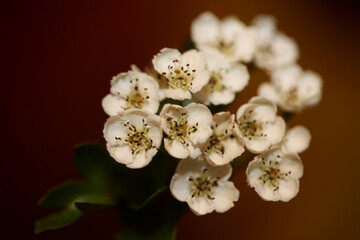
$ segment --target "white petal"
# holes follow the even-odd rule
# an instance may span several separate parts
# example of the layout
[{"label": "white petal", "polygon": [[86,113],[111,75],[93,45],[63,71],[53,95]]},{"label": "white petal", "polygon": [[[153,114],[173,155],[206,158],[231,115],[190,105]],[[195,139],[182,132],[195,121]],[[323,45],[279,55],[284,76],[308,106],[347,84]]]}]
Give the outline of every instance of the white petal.
[{"label": "white petal", "polygon": [[225,86],[235,92],[239,92],[239,91],[243,90],[248,83],[250,77],[247,69],[245,65],[239,64],[237,64],[232,67],[224,74],[223,83]]},{"label": "white petal", "polygon": [[232,91],[226,89],[222,91],[215,91],[209,95],[208,96],[209,101],[214,105],[218,105],[222,104],[225,105],[230,103],[234,101],[235,97],[235,93]]},{"label": "white petal", "polygon": [[189,50],[183,53],[181,57],[181,61],[182,65],[185,65],[190,64],[190,66],[188,66],[192,69],[195,69],[200,72],[201,71],[205,69],[206,65],[206,61],[205,57],[203,53],[193,49],[191,50]]},{"label": "white petal", "polygon": [[214,197],[213,201],[215,206],[215,211],[222,213],[227,211],[234,206],[234,202],[238,200],[240,194],[238,190],[237,190],[232,182],[225,182],[219,181],[217,186],[214,190]]},{"label": "white petal", "polygon": [[215,206],[211,200],[207,198],[201,197],[195,197],[194,198],[190,198],[187,202],[191,210],[197,215],[204,215],[213,211],[214,211],[215,207]]},{"label": "white petal", "polygon": [[246,170],[247,180],[250,186],[253,187],[260,181],[259,178],[263,175],[263,171],[261,169],[262,165],[261,161],[259,161],[258,157],[255,157],[248,165],[247,169]]},{"label": "white petal", "polygon": [[271,68],[277,68],[285,66],[296,62],[298,58],[299,54],[298,48],[296,42],[291,38],[281,33],[278,33],[274,38],[272,44],[272,50],[274,53],[274,58],[272,58],[272,62],[270,64]]},{"label": "white petal", "polygon": [[287,202],[296,196],[299,191],[299,181],[298,179],[290,178],[289,179],[283,180],[279,182],[279,188],[278,190],[279,200],[286,202]]},{"label": "white petal", "polygon": [[110,116],[115,116],[122,112],[125,108],[126,106],[126,102],[125,100],[111,94],[109,94],[105,96],[102,101],[102,106],[105,112],[106,113]]},{"label": "white petal", "polygon": [[202,70],[198,72],[197,73],[192,81],[192,85],[190,87],[191,92],[195,93],[199,91],[209,82],[210,78],[210,73],[206,70]]},{"label": "white petal", "polygon": [[197,44],[201,44],[215,42],[219,34],[220,22],[216,16],[210,12],[204,12],[194,19],[191,26],[191,37],[193,41]]},{"label": "white petal", "polygon": [[271,40],[273,37],[276,31],[276,20],[273,16],[261,14],[255,16],[251,23],[257,33],[257,40],[259,45],[261,46],[265,46],[269,44],[270,44]]},{"label": "white petal", "polygon": [[129,95],[133,88],[132,89],[132,84],[129,82],[133,79],[135,80],[136,78],[133,73],[134,72],[128,71],[130,72],[122,73],[118,74],[118,75],[113,77],[111,81],[111,88],[110,90],[113,95],[118,95],[125,98]]},{"label": "white petal", "polygon": [[256,48],[256,35],[254,30],[246,27],[239,34],[236,39],[235,45],[235,49],[236,55],[238,60],[246,62],[250,62],[253,58]]},{"label": "white petal", "polygon": [[117,145],[119,141],[115,139],[118,138],[126,138],[127,136],[127,132],[124,126],[127,120],[124,116],[122,112],[119,116],[115,116],[111,117],[106,121],[103,132],[105,140],[111,145]]},{"label": "white petal", "polygon": [[221,166],[212,166],[205,161],[206,162],[207,170],[208,168],[207,173],[213,178],[219,178],[219,179],[224,181],[229,179],[232,173],[232,168],[230,164],[226,164]]},{"label": "white petal", "polygon": [[177,59],[178,60],[180,59],[181,55],[181,54],[178,50],[169,48],[164,48],[156,55],[155,55],[152,61],[155,70],[161,74],[165,72],[166,73],[168,73],[169,72],[168,67],[169,65],[173,65],[173,61]]},{"label": "white petal", "polygon": [[230,68],[230,64],[226,56],[219,51],[218,49],[207,47],[203,47],[202,50],[206,58],[207,66],[209,71],[214,72],[218,72],[221,70],[225,70]]},{"label": "white petal", "polygon": [[253,104],[244,104],[240,106],[237,111],[236,115],[236,119],[240,119],[243,115],[243,114],[249,110],[250,110],[250,108],[252,109],[257,105]]},{"label": "white petal", "polygon": [[289,177],[297,179],[301,178],[303,174],[303,165],[300,158],[297,154],[285,154],[285,155],[280,157],[279,166],[279,168],[282,172],[289,173]]},{"label": "white petal", "polygon": [[284,119],[281,117],[277,116],[275,121],[272,123],[267,124],[263,125],[263,134],[265,134],[267,139],[271,142],[272,145],[274,145],[280,142],[283,138],[285,133],[286,127],[286,125]]},{"label": "white petal", "polygon": [[271,77],[272,82],[277,86],[283,91],[287,92],[296,87],[297,87],[299,77],[301,76],[302,70],[300,66],[296,64],[292,64],[292,65],[278,69],[272,72]]},{"label": "white petal", "polygon": [[243,33],[241,32],[245,29],[245,25],[235,17],[231,16],[230,16],[223,19],[221,27],[221,37],[226,43],[230,43],[234,41],[238,36],[239,33]]},{"label": "white petal", "polygon": [[165,148],[171,156],[172,156],[179,159],[183,159],[188,157],[189,155],[189,151],[186,146],[187,145],[183,144],[176,140],[172,141],[168,140],[170,139],[165,138],[164,140],[164,144]]},{"label": "white petal", "polygon": [[279,92],[277,91],[276,90],[272,84],[268,83],[262,83],[259,87],[257,92],[259,96],[261,96],[269,99],[275,102],[279,102]]},{"label": "white petal", "polygon": [[245,138],[244,140],[246,147],[250,152],[255,153],[259,153],[264,151],[268,149],[271,145],[271,143],[267,138],[263,137],[252,137],[250,141],[249,138]]},{"label": "white petal", "polygon": [[196,132],[192,133],[189,137],[194,144],[205,142],[211,135],[212,133],[211,127],[212,119],[212,115],[209,109],[204,105],[197,103],[192,103],[188,105],[187,104],[186,108],[188,111],[188,115],[187,119],[190,126],[196,126],[197,130]]},{"label": "white petal", "polygon": [[108,143],[107,145],[107,149],[112,157],[119,163],[128,164],[132,163],[134,160],[130,146],[126,145],[118,146],[110,146]]},{"label": "white petal", "polygon": [[200,144],[192,145],[194,144],[189,144],[188,149],[189,153],[189,157],[193,159],[195,159],[199,157],[203,152],[203,150],[205,146],[204,145],[206,144]]},{"label": "white petal", "polygon": [[186,201],[186,200],[191,194],[191,189],[189,181],[189,175],[187,174],[183,175],[176,173],[175,173],[171,179],[170,188],[172,194],[177,200],[182,201]]},{"label": "white petal", "polygon": [[184,159],[179,162],[175,172],[181,175],[187,175],[192,176],[190,175],[195,175],[203,171],[203,169],[207,166],[205,161],[196,161],[192,159]]},{"label": "white petal", "polygon": [[315,98],[316,100],[309,103],[309,101],[305,102],[307,103],[305,104],[309,106],[317,104],[321,97],[322,91],[321,93],[322,84],[322,80],[320,76],[316,73],[311,71],[305,71],[300,81],[299,82],[299,86],[298,90],[299,98],[306,99],[306,100]]},{"label": "white petal", "polygon": [[170,98],[182,101],[182,100],[187,99],[191,99],[191,95],[190,91],[185,91],[181,89],[172,89],[170,88],[165,90],[165,94],[167,98]]},{"label": "white petal", "polygon": [[311,138],[311,135],[308,129],[303,126],[297,126],[287,131],[283,141],[282,148],[283,151],[287,153],[300,153],[306,150],[309,146]]}]

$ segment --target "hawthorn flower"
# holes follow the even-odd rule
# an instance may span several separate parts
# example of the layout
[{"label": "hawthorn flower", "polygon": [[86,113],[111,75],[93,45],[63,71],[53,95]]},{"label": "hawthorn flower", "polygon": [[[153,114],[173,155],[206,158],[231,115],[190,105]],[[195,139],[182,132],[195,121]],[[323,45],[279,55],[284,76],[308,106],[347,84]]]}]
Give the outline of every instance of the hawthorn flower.
[{"label": "hawthorn flower", "polygon": [[297,61],[299,54],[298,46],[294,40],[283,33],[278,31],[276,27],[276,20],[272,16],[264,15],[260,15],[255,17],[252,23],[252,27],[253,27],[256,33],[257,39],[257,48],[254,59],[257,66],[271,71],[294,63]]},{"label": "hawthorn flower", "polygon": [[233,183],[228,180],[232,172],[231,164],[215,167],[210,165],[205,161],[195,161],[191,159],[185,159],[180,161],[177,167],[176,172],[172,178],[170,185],[170,189],[173,196],[180,201],[187,203],[192,211],[197,215],[203,215],[214,211],[222,213],[225,212],[234,206],[234,202],[238,200],[239,196],[239,192],[235,187]]},{"label": "hawthorn flower", "polygon": [[235,121],[235,116],[227,112],[219,112],[213,116],[213,121],[212,125],[213,133],[207,146],[205,150],[205,154],[209,163],[212,165],[223,165],[228,163],[234,159],[242,154],[245,150],[243,146],[243,142],[238,133],[238,127]]},{"label": "hawthorn flower", "polygon": [[103,108],[106,113],[111,116],[115,116],[125,110],[134,108],[139,109],[143,109],[152,113],[156,113],[158,109],[159,105],[158,91],[159,87],[158,83],[151,77],[137,69],[136,67],[131,67],[134,69],[125,73],[121,73],[111,79],[111,85],[110,94],[109,94],[103,98],[102,103]]},{"label": "hawthorn flower", "polygon": [[287,154],[283,153],[280,148],[276,147],[270,149],[254,158],[249,164],[246,171],[248,184],[255,189],[259,196],[268,201],[282,201],[287,202],[296,196],[299,190],[299,180],[303,174],[303,166],[301,160],[298,155],[293,153]]},{"label": "hawthorn flower", "polygon": [[246,66],[239,63],[235,64],[231,64],[226,57],[226,56],[221,53],[220,52],[210,48],[205,48],[207,49],[203,51],[207,61],[207,66],[211,76],[208,84],[203,87],[199,92],[195,94],[195,97],[205,104],[209,105],[210,103],[215,105],[224,104],[228,104],[232,102],[235,98],[236,92],[240,92],[248,84],[249,78],[249,74],[247,70]]},{"label": "hawthorn flower", "polygon": [[165,104],[160,114],[161,122],[161,127],[167,136],[164,140],[164,146],[171,156],[181,159],[187,158],[189,157],[194,159],[201,155],[203,146],[212,134],[211,123],[212,125],[212,115],[209,109],[204,105],[197,103],[191,103],[185,107],[169,104]]},{"label": "hawthorn flower", "polygon": [[270,99],[274,101],[284,110],[290,112],[297,112],[301,111],[305,108],[318,104],[322,96],[322,80],[319,75],[311,71],[304,71],[297,65],[296,64],[274,71],[271,76],[271,83],[264,83],[259,86],[258,93],[259,95]]},{"label": "hawthorn flower", "polygon": [[157,152],[162,140],[162,132],[160,126],[160,118],[156,115],[154,115],[144,110],[138,109],[130,109],[122,112],[117,116],[110,117],[105,124],[104,131],[104,137],[107,143],[106,145],[110,154],[116,161],[125,165],[130,168],[141,168],[149,164],[153,157]]},{"label": "hawthorn flower", "polygon": [[179,100],[191,99],[191,92],[194,93],[199,91],[209,80],[209,73],[206,67],[206,62],[204,56],[199,52],[195,50],[190,50],[182,54],[177,49],[164,48],[154,57],[152,61],[155,70],[167,79],[168,89],[165,90],[166,97]]},{"label": "hawthorn flower", "polygon": [[211,12],[204,12],[197,17],[192,23],[191,28],[191,38],[195,43],[197,48],[201,50],[205,47],[209,47],[217,50],[223,53],[228,58],[230,62],[239,62],[237,61],[249,62],[252,60],[256,47],[256,36],[254,30],[243,23],[233,16],[227,17],[221,21]]},{"label": "hawthorn flower", "polygon": [[285,131],[285,122],[282,117],[276,116],[277,108],[275,104],[271,101],[265,98],[261,97],[253,97],[248,103],[243,105],[238,109],[237,114],[237,121],[240,131],[240,135],[244,141],[246,148],[250,151],[254,153],[258,153],[262,152],[266,150],[273,145],[278,144],[282,139],[284,135]]},{"label": "hawthorn flower", "polygon": [[311,135],[308,129],[303,126],[298,125],[286,131],[284,138],[281,144],[281,146],[282,152],[287,153],[301,153],[305,151],[309,146],[311,139]]}]

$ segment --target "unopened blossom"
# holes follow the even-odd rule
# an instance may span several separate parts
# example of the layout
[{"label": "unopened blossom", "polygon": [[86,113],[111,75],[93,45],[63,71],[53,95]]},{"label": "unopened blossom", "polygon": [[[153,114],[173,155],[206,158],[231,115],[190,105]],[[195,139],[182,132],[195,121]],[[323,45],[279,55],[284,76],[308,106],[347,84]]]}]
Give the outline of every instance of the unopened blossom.
[{"label": "unopened blossom", "polygon": [[242,140],[238,134],[238,127],[235,121],[235,116],[227,112],[218,112],[213,117],[213,123],[212,125],[213,133],[207,146],[205,152],[206,158],[211,165],[223,165],[228,163],[235,158],[239,156],[245,151]]},{"label": "unopened blossom", "polygon": [[252,22],[252,26],[256,32],[257,42],[257,48],[254,59],[257,66],[264,69],[272,71],[279,68],[292,64],[296,62],[299,56],[299,52],[297,44],[294,40],[283,33],[278,31],[276,27],[276,21],[274,17],[267,15],[257,15]]},{"label": "unopened blossom", "polygon": [[230,62],[239,62],[237,61],[249,62],[252,60],[256,47],[256,36],[254,30],[243,23],[235,17],[231,16],[227,17],[221,21],[211,12],[204,12],[197,17],[192,23],[191,28],[191,37],[198,49],[202,50],[209,47],[217,50],[223,53],[228,58]]},{"label": "unopened blossom", "polygon": [[192,159],[185,159],[180,161],[177,167],[176,172],[172,178],[170,185],[170,189],[173,196],[180,201],[187,203],[192,211],[197,215],[203,215],[214,211],[222,213],[225,212],[234,206],[234,202],[238,200],[239,196],[239,192],[235,187],[233,183],[228,180],[232,172],[231,164],[215,167],[210,165],[205,161],[196,161]]},{"label": "unopened blossom", "polygon": [[102,101],[102,105],[104,110],[107,114],[111,116],[115,116],[125,110],[134,108],[139,109],[143,109],[152,113],[156,113],[158,109],[159,105],[159,100],[158,95],[159,85],[153,78],[146,74],[133,67],[133,71],[129,71],[124,73],[121,73],[111,79],[111,85],[110,94],[104,97]]},{"label": "unopened blossom", "polygon": [[253,97],[248,103],[243,105],[238,109],[236,117],[240,132],[241,137],[244,141],[246,148],[250,151],[254,153],[258,153],[262,152],[266,150],[273,145],[278,144],[282,139],[284,135],[285,131],[285,122],[282,117],[277,116],[277,107],[272,101],[262,97]]},{"label": "unopened blossom", "polygon": [[117,116],[110,117],[105,124],[104,131],[103,131],[106,142],[107,149],[112,157],[118,162],[124,164],[130,168],[141,168],[149,164],[153,157],[157,152],[162,140],[162,131],[160,127],[160,118],[156,115],[150,113],[144,110],[138,109],[130,109],[122,112]]},{"label": "unopened blossom", "polygon": [[164,48],[153,58],[152,62],[155,70],[166,78],[168,89],[165,90],[166,97],[179,100],[191,99],[191,93],[197,93],[202,87],[208,83],[210,75],[206,67],[206,62],[204,56],[196,50],[190,50],[182,54],[177,49]]},{"label": "unopened blossom", "polygon": [[301,153],[305,151],[309,146],[311,140],[311,136],[310,132],[306,127],[299,125],[298,125],[286,131],[284,138],[281,144],[282,152],[287,153]]},{"label": "unopened blossom", "polygon": [[241,91],[248,84],[249,78],[249,74],[247,68],[243,65],[239,63],[231,64],[228,60],[225,55],[220,52],[210,48],[207,48],[203,51],[207,61],[207,66],[211,76],[209,81],[199,92],[195,94],[195,97],[205,104],[209,105],[210,103],[215,105],[224,104],[229,104],[235,99],[236,93]]},{"label": "unopened blossom", "polygon": [[282,201],[287,202],[296,196],[299,190],[299,180],[303,174],[303,166],[300,157],[296,154],[292,153],[286,154],[282,152],[280,148],[276,147],[270,149],[254,158],[249,164],[246,171],[248,184],[255,189],[261,198],[268,201]]},{"label": "unopened blossom", "polygon": [[284,110],[290,112],[297,112],[301,111],[305,108],[318,104],[322,96],[322,80],[320,76],[314,72],[310,71],[304,71],[297,65],[295,64],[290,66],[276,70],[271,74],[271,83],[264,83],[259,86],[258,93],[259,95],[270,99],[274,101]]},{"label": "unopened blossom", "polygon": [[164,140],[164,146],[171,156],[176,158],[183,159],[188,157],[193,158],[199,157],[202,153],[203,146],[212,134],[211,123],[212,125],[212,115],[209,109],[204,105],[197,103],[191,103],[185,107],[169,104],[165,104],[160,114],[161,122],[161,127],[167,136]]}]

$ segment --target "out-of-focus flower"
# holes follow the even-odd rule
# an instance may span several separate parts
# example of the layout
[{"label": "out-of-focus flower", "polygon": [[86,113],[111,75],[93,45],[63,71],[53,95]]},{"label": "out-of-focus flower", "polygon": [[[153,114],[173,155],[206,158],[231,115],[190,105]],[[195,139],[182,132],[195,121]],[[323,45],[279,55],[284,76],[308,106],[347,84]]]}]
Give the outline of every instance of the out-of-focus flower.
[{"label": "out-of-focus flower", "polygon": [[255,190],[264,200],[271,201],[282,201],[287,202],[296,196],[299,190],[299,178],[301,178],[303,174],[303,166],[301,160],[297,154],[284,154],[279,147],[274,147],[255,157],[249,164],[246,171],[248,184],[255,189]]},{"label": "out-of-focus flower", "polygon": [[228,104],[232,102],[235,98],[235,94],[241,91],[248,84],[249,78],[249,74],[247,70],[246,66],[239,63],[231,65],[225,55],[220,52],[210,48],[204,48],[204,54],[206,57],[208,69],[211,75],[209,82],[199,92],[195,94],[195,97],[205,104],[209,105],[210,103],[215,105],[224,104]]},{"label": "out-of-focus flower", "polygon": [[322,80],[319,75],[311,71],[303,71],[298,65],[294,64],[294,65],[279,69],[273,72],[271,76],[271,83],[264,83],[259,86],[258,93],[259,95],[270,99],[274,101],[284,110],[290,112],[297,112],[301,111],[305,108],[318,104],[322,96]]},{"label": "out-of-focus flower", "polygon": [[281,144],[282,152],[287,153],[301,153],[305,151],[309,146],[311,140],[311,136],[310,132],[306,127],[298,125],[286,131],[285,136]]},{"label": "out-of-focus flower", "polygon": [[248,150],[254,153],[259,153],[266,150],[273,145],[279,143],[282,139],[284,135],[285,131],[285,122],[282,117],[276,116],[277,108],[275,104],[271,101],[265,98],[261,97],[253,97],[248,103],[243,105],[238,109],[237,114],[237,121],[242,139],[244,140],[245,145]]},{"label": "out-of-focus flower", "polygon": [[210,141],[205,150],[205,154],[207,159],[211,165],[223,165],[228,163],[237,157],[241,155],[245,150],[243,146],[243,142],[238,133],[238,127],[235,121],[235,116],[230,114],[229,112],[219,112],[213,116],[213,122],[212,126],[213,132],[212,136],[210,137]]},{"label": "out-of-focus flower", "polygon": [[191,28],[191,35],[192,39],[195,43],[197,48],[201,50],[205,47],[209,47],[217,50],[223,53],[228,58],[230,62],[239,62],[237,61],[249,62],[252,60],[256,47],[256,36],[254,30],[243,23],[234,17],[227,17],[221,21],[211,12],[204,12],[197,17],[192,23]]},{"label": "out-of-focus flower", "polygon": [[205,161],[198,161],[190,159],[184,159],[179,162],[176,172],[172,178],[170,186],[170,189],[174,197],[180,201],[187,202],[191,210],[197,215],[203,215],[214,211],[222,213],[225,212],[234,206],[234,201],[237,201],[239,197],[239,192],[235,187],[233,183],[228,180],[231,175],[232,169],[230,164],[216,167],[210,165]]},{"label": "out-of-focus flower", "polygon": [[109,94],[103,98],[102,103],[103,108],[106,113],[111,116],[115,116],[125,110],[135,108],[139,109],[143,109],[152,113],[156,113],[158,109],[159,105],[158,91],[159,87],[158,83],[151,77],[146,74],[139,71],[129,71],[125,73],[121,73],[111,79],[111,85],[110,94]]},{"label": "out-of-focus flower", "polygon": [[177,105],[165,104],[160,114],[161,122],[161,127],[167,136],[164,140],[164,146],[171,156],[176,158],[183,159],[188,157],[193,158],[199,157],[202,153],[203,146],[212,134],[211,123],[212,125],[212,115],[209,109],[204,105],[196,103],[192,103],[184,107]]},{"label": "out-of-focus flower", "polygon": [[276,21],[274,17],[266,15],[257,15],[252,22],[252,26],[255,30],[257,37],[257,49],[255,53],[255,64],[259,67],[268,70],[272,71],[279,68],[295,63],[297,61],[299,54],[298,46],[294,40],[281,32],[277,31],[276,26]]},{"label": "out-of-focus flower", "polygon": [[162,139],[162,131],[160,127],[160,119],[159,117],[141,109],[132,109],[121,112],[118,116],[110,117],[105,124],[104,131],[104,137],[107,142],[107,148],[110,154],[117,162],[125,164],[130,168],[141,168],[149,164],[149,163],[160,147]]},{"label": "out-of-focus flower", "polygon": [[208,71],[206,68],[206,62],[204,56],[196,50],[190,50],[182,54],[177,49],[164,48],[153,58],[152,62],[156,71],[167,78],[168,87],[165,91],[166,97],[179,100],[191,99],[191,92],[194,93],[198,92],[204,85],[208,83],[210,76]]}]

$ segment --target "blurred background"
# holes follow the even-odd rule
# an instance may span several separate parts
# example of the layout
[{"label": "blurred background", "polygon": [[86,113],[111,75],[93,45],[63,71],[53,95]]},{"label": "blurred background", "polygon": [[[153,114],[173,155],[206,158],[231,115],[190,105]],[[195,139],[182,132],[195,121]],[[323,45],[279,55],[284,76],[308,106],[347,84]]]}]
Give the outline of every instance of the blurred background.
[{"label": "blurred background", "polygon": [[[301,155],[305,168],[299,195],[288,203],[275,203],[262,201],[255,191],[246,185],[244,171],[235,172],[233,180],[241,193],[236,206],[225,214],[215,213],[200,217],[188,212],[181,219],[178,230],[178,239],[283,239],[360,239],[360,150],[360,118],[360,81],[359,77],[360,57],[360,13],[357,1],[317,1],[313,0],[293,1],[284,0],[268,1],[247,1],[233,0],[211,1],[87,1],[9,1],[2,7],[1,22],[2,26],[1,49],[1,99],[2,105],[1,164],[0,185],[2,194],[1,201],[1,223],[2,235],[10,239],[111,239],[112,233],[117,229],[118,217],[110,212],[93,213],[70,226],[60,230],[46,232],[37,236],[33,235],[33,221],[47,214],[45,210],[39,208],[36,203],[48,188],[69,179],[80,179],[73,161],[73,148],[75,144],[90,140],[102,141],[102,128],[107,117],[101,107],[101,100],[109,91],[111,77],[119,72],[127,71],[131,63],[143,68],[162,47],[181,48],[188,38],[191,20],[206,9],[212,11],[221,18],[234,13],[247,24],[258,13],[273,14],[278,20],[278,28],[296,40],[301,50],[300,63],[305,69],[312,69],[320,74],[324,81],[324,95],[320,106],[305,111],[291,120],[290,125],[302,124],[310,129],[313,137],[310,148]],[[255,93],[259,83],[269,78],[262,72],[252,72],[250,84],[229,108],[233,113]]]}]

